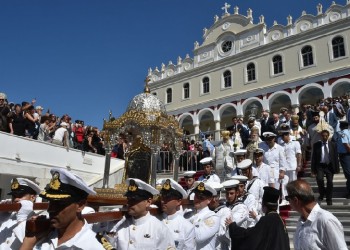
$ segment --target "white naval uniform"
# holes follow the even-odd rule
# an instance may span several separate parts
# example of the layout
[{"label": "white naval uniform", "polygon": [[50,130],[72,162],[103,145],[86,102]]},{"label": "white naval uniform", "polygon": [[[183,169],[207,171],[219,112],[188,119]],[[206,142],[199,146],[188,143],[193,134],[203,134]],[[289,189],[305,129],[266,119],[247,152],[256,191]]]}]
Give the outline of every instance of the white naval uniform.
[{"label": "white naval uniform", "polygon": [[221,249],[222,250],[226,250],[230,249],[231,243],[230,244],[230,239],[226,234],[227,230],[226,223],[226,218],[232,218],[231,211],[226,205],[222,205],[213,211],[220,217],[220,225],[219,230],[217,234],[216,247],[217,250]]},{"label": "white naval uniform", "polygon": [[259,148],[260,148],[264,150],[264,162],[274,169],[275,187],[277,190],[279,186],[279,174],[280,170],[286,171],[286,167],[287,163],[286,162],[286,158],[284,150],[281,146],[276,143],[275,142],[274,146],[270,149],[266,142],[263,142],[259,144]]},{"label": "white naval uniform", "polygon": [[[254,195],[250,193],[246,192],[243,196],[238,198],[238,200],[243,202],[243,203],[248,209],[248,211],[253,211],[256,213],[258,213],[258,204]],[[248,214],[247,223],[246,227],[251,227],[255,226],[255,221],[254,219],[249,217],[249,215]]]},{"label": "white naval uniform", "polygon": [[176,212],[176,213],[172,215],[168,215],[164,213],[162,215],[162,221],[169,229],[175,241],[175,243],[176,249],[181,250],[179,249],[186,250],[192,250],[196,248],[195,235],[194,226],[189,221],[184,218],[181,212]]},{"label": "white naval uniform", "polygon": [[257,177],[256,177],[251,180],[248,180],[246,186],[247,192],[248,192],[254,196],[256,203],[257,208],[257,212],[260,214],[262,214],[262,199],[264,191],[263,187],[267,186],[262,180]]},{"label": "white naval uniform", "polygon": [[311,211],[306,221],[304,222],[299,219],[294,237],[294,246],[295,250],[325,249],[330,250],[344,250],[348,249],[345,241],[344,236],[343,226],[335,216],[329,212],[323,209],[317,204],[316,204]]},{"label": "white naval uniform", "polygon": [[220,217],[216,213],[212,211],[207,207],[206,207],[196,212],[196,214],[192,216],[189,220],[195,227],[196,249],[199,250],[211,250],[215,249],[216,240],[220,225]]},{"label": "white naval uniform", "polygon": [[[249,211],[247,206],[241,202],[236,202],[235,204],[231,205],[227,205],[230,210],[231,210],[232,220],[232,221],[236,222],[237,225],[243,228],[247,228],[247,221],[249,217]],[[228,231],[227,232],[228,234]]]},{"label": "white naval uniform", "polygon": [[0,224],[1,222],[0,231],[0,249],[3,250],[8,250],[19,249],[22,244],[23,240],[25,236],[25,221],[19,222],[17,220],[17,212],[12,212],[14,213],[1,213],[0,218]]},{"label": "white naval uniform", "polygon": [[296,171],[297,165],[297,159],[296,155],[299,154],[301,154],[301,147],[299,142],[290,140],[288,143],[287,143],[283,141],[280,144],[283,148],[285,152],[286,160],[287,163],[286,168],[286,174],[289,178],[289,181],[293,181],[297,179]]},{"label": "white naval uniform", "polygon": [[69,249],[73,249],[96,250],[105,250],[101,243],[97,242],[96,235],[91,229],[90,225],[85,221],[84,225],[78,233],[73,237],[59,246],[57,246],[58,242],[58,233],[56,230],[50,233],[47,237],[40,241],[34,246],[33,250],[40,250]]},{"label": "white naval uniform", "polygon": [[[274,174],[274,170],[268,165],[262,162],[260,166],[255,165],[254,163],[253,168],[254,169],[255,169],[258,174],[256,175],[266,184],[264,185],[275,184]],[[253,174],[254,176],[254,171]]]},{"label": "white naval uniform", "polygon": [[186,190],[188,197],[189,200],[194,200],[195,193],[191,191],[194,189],[192,188],[187,190]]},{"label": "white naval uniform", "polygon": [[206,177],[203,175],[198,178],[198,181],[206,182],[207,183],[212,182],[216,182],[220,183],[221,182],[219,177],[217,177],[219,176],[215,174],[211,174],[211,176],[210,174],[208,178],[208,176]]},{"label": "white naval uniform", "polygon": [[[232,205],[226,204],[229,209],[231,213],[231,217],[232,221],[236,222],[237,225],[243,228],[247,228],[247,224],[249,217],[249,212],[248,208],[243,202],[237,201]],[[231,249],[231,239],[229,234],[229,230],[226,230],[226,234],[225,235],[228,242],[227,244],[227,241],[222,241],[225,243],[221,245],[221,246],[223,250],[227,250]]]},{"label": "white naval uniform", "polygon": [[138,219],[124,217],[112,230],[112,232],[116,232],[115,247],[122,250],[126,249],[130,250],[134,249],[143,250],[156,250],[175,249],[175,242],[173,238],[172,234],[168,228],[159,220],[148,212],[146,215]]}]

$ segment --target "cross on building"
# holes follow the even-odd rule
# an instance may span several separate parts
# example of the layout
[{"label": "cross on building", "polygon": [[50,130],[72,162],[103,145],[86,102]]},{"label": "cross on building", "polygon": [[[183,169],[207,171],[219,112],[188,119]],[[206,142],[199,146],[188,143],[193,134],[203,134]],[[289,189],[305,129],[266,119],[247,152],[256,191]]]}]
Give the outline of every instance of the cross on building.
[{"label": "cross on building", "polygon": [[225,2],[224,7],[222,7],[222,10],[226,11],[223,13],[225,14],[229,14],[228,11],[228,10],[231,6],[231,5]]}]

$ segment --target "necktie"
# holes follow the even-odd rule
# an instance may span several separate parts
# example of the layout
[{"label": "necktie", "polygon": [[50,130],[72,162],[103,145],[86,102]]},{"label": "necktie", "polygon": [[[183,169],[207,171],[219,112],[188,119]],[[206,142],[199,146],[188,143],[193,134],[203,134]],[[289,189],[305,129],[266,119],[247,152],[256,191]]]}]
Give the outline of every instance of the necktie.
[{"label": "necktie", "polygon": [[327,143],[324,142],[323,144],[324,148],[324,163],[327,164],[329,163],[329,152],[327,147]]}]

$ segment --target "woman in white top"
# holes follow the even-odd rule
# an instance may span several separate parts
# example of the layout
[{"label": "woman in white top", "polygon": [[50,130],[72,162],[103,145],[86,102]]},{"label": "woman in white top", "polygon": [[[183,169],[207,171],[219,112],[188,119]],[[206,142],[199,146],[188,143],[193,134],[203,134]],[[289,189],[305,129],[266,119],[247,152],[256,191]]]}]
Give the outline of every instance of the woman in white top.
[{"label": "woman in white top", "polygon": [[69,145],[69,140],[67,128],[68,124],[65,122],[61,122],[60,124],[60,128],[57,129],[54,134],[52,143],[56,144],[57,145],[68,147]]}]

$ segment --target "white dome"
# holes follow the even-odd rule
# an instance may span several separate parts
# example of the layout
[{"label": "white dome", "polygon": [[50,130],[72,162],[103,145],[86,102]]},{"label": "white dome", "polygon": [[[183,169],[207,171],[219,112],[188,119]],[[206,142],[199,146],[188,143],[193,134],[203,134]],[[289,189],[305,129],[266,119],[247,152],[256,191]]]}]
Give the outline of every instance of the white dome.
[{"label": "white dome", "polygon": [[139,111],[142,112],[157,112],[166,113],[166,110],[164,105],[155,95],[148,93],[142,93],[140,94],[135,96],[130,102],[127,108],[126,112],[133,110]]}]

